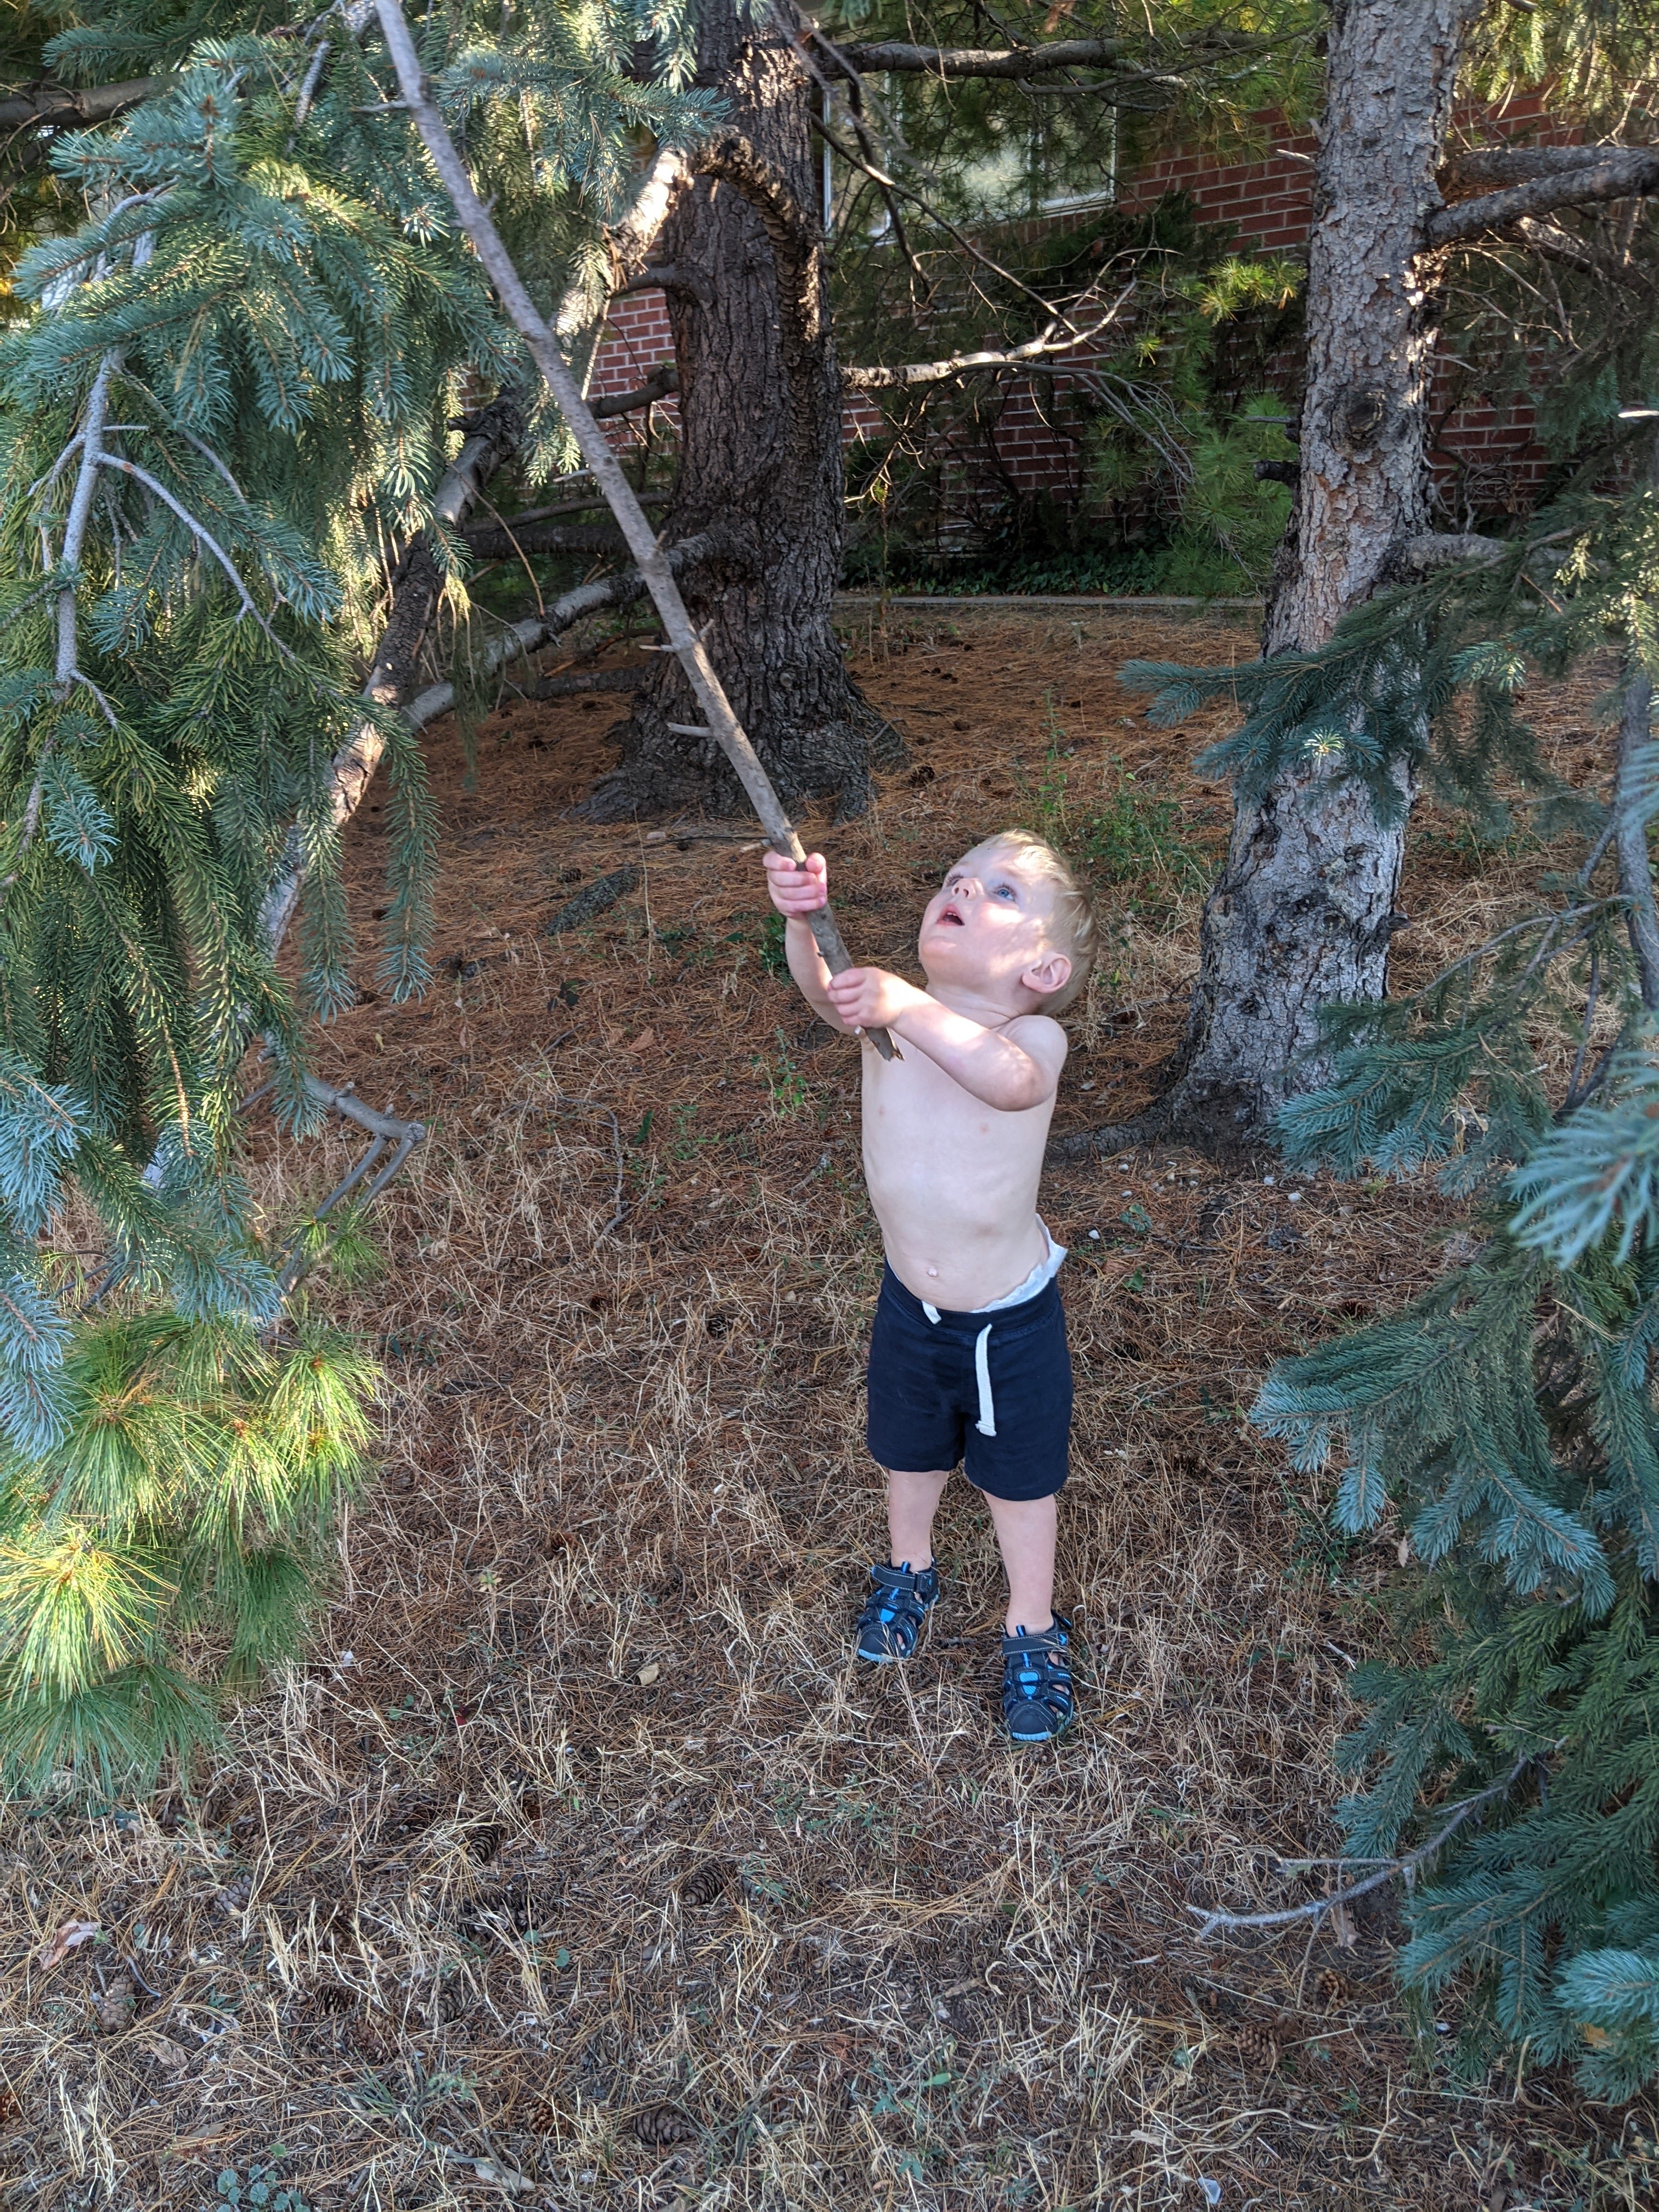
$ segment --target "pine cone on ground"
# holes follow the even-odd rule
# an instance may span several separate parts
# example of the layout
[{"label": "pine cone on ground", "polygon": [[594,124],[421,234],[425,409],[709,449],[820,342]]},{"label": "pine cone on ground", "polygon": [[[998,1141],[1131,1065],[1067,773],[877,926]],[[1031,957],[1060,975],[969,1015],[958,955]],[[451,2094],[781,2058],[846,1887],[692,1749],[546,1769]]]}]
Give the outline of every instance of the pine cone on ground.
[{"label": "pine cone on ground", "polygon": [[678,1884],[678,1893],[683,1905],[695,1908],[705,1907],[715,1902],[726,1893],[729,1871],[717,1861],[707,1859],[686,1875]]},{"label": "pine cone on ground", "polygon": [[382,2063],[392,2057],[396,2048],[396,2039],[390,2031],[389,2024],[383,2016],[379,2021],[373,2018],[358,2019],[353,2022],[349,2032],[351,2043],[365,2059],[374,2064]]},{"label": "pine cone on ground", "polygon": [[1247,2069],[1271,2073],[1277,2068],[1279,2057],[1279,2045],[1270,2030],[1260,2023],[1246,2023],[1237,2033],[1236,2047],[1240,2063]]},{"label": "pine cone on ground", "polygon": [[635,2128],[638,2139],[649,2148],[668,2148],[694,2140],[700,2131],[696,2122],[680,2108],[665,2103],[647,2107],[635,2117]]}]

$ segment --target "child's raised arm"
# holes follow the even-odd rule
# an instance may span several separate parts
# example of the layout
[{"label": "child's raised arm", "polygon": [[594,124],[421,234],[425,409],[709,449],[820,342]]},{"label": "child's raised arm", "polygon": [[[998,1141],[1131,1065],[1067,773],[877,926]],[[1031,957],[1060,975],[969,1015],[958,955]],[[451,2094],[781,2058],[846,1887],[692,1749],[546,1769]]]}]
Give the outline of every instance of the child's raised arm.
[{"label": "child's raised arm", "polygon": [[789,970],[810,1006],[829,1026],[843,1034],[854,1034],[837,1012],[829,995],[830,972],[804,916],[828,904],[827,867],[822,854],[809,854],[803,868],[786,854],[769,850],[763,855],[769,890],[775,908],[786,918],[785,947]]}]

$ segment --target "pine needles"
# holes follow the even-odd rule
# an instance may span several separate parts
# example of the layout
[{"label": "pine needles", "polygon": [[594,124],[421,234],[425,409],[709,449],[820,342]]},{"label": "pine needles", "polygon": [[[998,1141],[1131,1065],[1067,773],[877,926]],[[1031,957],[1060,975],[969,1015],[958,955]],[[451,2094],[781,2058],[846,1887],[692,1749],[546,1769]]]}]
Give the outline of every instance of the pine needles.
[{"label": "pine needles", "polygon": [[[1332,1512],[1340,1532],[1357,1537],[1397,1511],[1419,1572],[1397,1602],[1395,1653],[1356,1667],[1350,1685],[1364,1716],[1339,1750],[1356,1789],[1339,1808],[1352,1854],[1376,1863],[1440,1830],[1447,1803],[1489,1794],[1408,1898],[1401,1976],[1421,2006],[1462,1989],[1462,2064],[1571,2059],[1591,2094],[1620,2099],[1659,2073],[1659,1772],[1649,1714],[1659,1656],[1659,1422],[1650,1367],[1659,1319],[1659,1078],[1636,922],[1652,901],[1644,828],[1656,810],[1645,673],[1655,649],[1643,578],[1659,574],[1659,500],[1644,490],[1558,508],[1496,558],[1385,593],[1345,621],[1327,648],[1223,673],[1138,665],[1165,720],[1231,684],[1246,711],[1238,732],[1206,757],[1249,795],[1316,753],[1396,810],[1416,785],[1470,811],[1485,836],[1502,832],[1518,799],[1546,836],[1576,829],[1585,848],[1577,873],[1545,876],[1537,908],[1470,948],[1413,995],[1326,1013],[1330,1079],[1283,1110],[1278,1133],[1292,1161],[1349,1176],[1437,1170],[1443,1190],[1472,1201],[1475,1255],[1401,1310],[1273,1367],[1253,1411],[1305,1474],[1339,1463]],[[1559,673],[1616,641],[1626,672],[1607,719],[1625,724],[1604,802],[1576,794],[1547,771],[1519,709],[1529,670]]]},{"label": "pine needles", "polygon": [[[457,240],[376,64],[337,10],[302,33],[265,34],[257,13],[220,10],[185,27],[138,9],[50,44],[47,65],[152,70],[156,87],[113,126],[60,134],[50,149],[66,219],[17,264],[24,313],[0,337],[0,1419],[5,1550],[0,1569],[0,1765],[14,1776],[148,1774],[210,1735],[214,1697],[292,1645],[314,1595],[335,1508],[355,1479],[372,1368],[348,1343],[283,1307],[289,1280],[259,1242],[239,1168],[244,1054],[263,1036],[288,1125],[314,1127],[306,1025],[338,1015],[357,995],[331,780],[334,753],[365,718],[356,663],[386,589],[386,550],[428,526],[465,393],[520,374],[520,349]],[[536,5],[502,24],[463,9],[426,26],[423,59],[477,158],[495,166],[539,278],[586,252],[633,173],[637,132],[684,133],[708,102],[637,71],[642,39],[672,64],[686,24],[628,1],[578,13]],[[421,752],[405,728],[388,728],[390,915],[379,981],[395,1002],[426,987],[434,840]],[[298,988],[278,975],[263,908],[290,842],[306,863]],[[52,1255],[48,1233],[70,1205],[92,1210],[100,1263],[84,1273]]]}]

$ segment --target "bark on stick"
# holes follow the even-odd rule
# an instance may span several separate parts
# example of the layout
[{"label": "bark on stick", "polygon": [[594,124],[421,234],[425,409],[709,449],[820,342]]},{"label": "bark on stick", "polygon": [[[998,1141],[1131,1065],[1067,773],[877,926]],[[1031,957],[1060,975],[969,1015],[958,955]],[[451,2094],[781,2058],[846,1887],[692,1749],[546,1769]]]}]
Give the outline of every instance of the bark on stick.
[{"label": "bark on stick", "polygon": [[[404,98],[456,215],[515,326],[520,331],[625,538],[711,733],[725,752],[772,846],[804,863],[805,850],[731,704],[690,620],[666,559],[611,447],[597,422],[549,329],[526,289],[428,91],[415,45],[398,0],[376,0],[377,13]],[[833,974],[853,964],[831,910],[827,906],[808,917],[816,942]],[[884,1030],[867,1033],[885,1058],[895,1050]]]}]

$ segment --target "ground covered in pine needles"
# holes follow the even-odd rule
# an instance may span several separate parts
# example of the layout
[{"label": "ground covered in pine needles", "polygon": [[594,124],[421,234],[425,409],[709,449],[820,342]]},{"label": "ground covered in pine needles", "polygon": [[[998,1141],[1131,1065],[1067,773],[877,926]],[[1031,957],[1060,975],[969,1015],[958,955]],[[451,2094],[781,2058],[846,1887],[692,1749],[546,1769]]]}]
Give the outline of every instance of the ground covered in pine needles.
[{"label": "ground covered in pine needles", "polygon": [[[1407,2025],[1390,1979],[1391,1902],[1273,1936],[1198,1941],[1194,1905],[1262,1909],[1317,1893],[1279,1858],[1333,1852],[1331,1747],[1351,1660],[1380,1636],[1375,1598],[1399,1566],[1399,1529],[1345,1556],[1324,1530],[1324,1497],[1250,1432],[1245,1413],[1271,1358],[1411,1294],[1444,1266],[1449,1217],[1425,1188],[1338,1188],[1175,1152],[1129,1152],[1048,1179],[1080,1387],[1061,1589],[1085,1647],[1083,1718],[1056,1750],[1014,1753],[994,1724],[1000,1577],[987,1520],[958,1486],[941,1517],[947,1597],[915,1663],[877,1674],[848,1664],[848,1629],[882,1537],[881,1490],[861,1449],[861,1353],[880,1261],[858,1172],[854,1054],[812,1023],[778,973],[753,836],[739,823],[587,828],[567,814],[603,764],[617,699],[506,696],[475,735],[440,734],[441,988],[416,1007],[365,1001],[328,1034],[324,1070],[431,1132],[380,1212],[387,1272],[346,1303],[385,1360],[380,1471],[351,1516],[332,1599],[308,1661],[234,1716],[220,1765],[155,1807],[13,1807],[0,1830],[9,1935],[0,2002],[0,2203],[205,2208],[291,2190],[310,2207],[939,2208],[1637,2207],[1659,2178],[1650,2110],[1589,2108],[1558,2078],[1460,2085]],[[1109,957],[1077,1018],[1057,1127],[1080,1130],[1144,1105],[1179,1031],[1201,885],[1225,832],[1224,796],[1189,769],[1218,716],[1158,732],[1113,676],[1127,656],[1248,656],[1250,630],[1222,617],[994,615],[854,631],[855,665],[913,746],[866,819],[818,831],[855,953],[905,964],[923,897],[958,850],[1009,819],[1048,823],[1089,854],[1110,918]],[[1401,975],[1420,979],[1480,915],[1516,912],[1543,862],[1522,840],[1494,853],[1426,814],[1415,832]],[[294,1148],[264,1136],[258,1169],[274,1206],[337,1174],[344,1140]],[[353,897],[372,974],[381,844],[374,805],[352,836]],[[1565,760],[1589,762],[1592,683],[1533,702]],[[550,937],[558,910],[625,869],[621,898]],[[53,1933],[78,1920],[100,1931],[49,1966]]]}]

